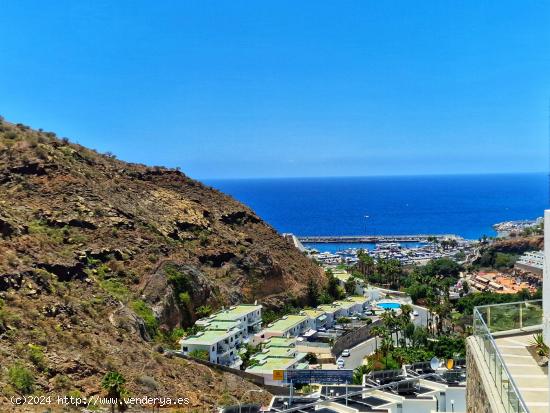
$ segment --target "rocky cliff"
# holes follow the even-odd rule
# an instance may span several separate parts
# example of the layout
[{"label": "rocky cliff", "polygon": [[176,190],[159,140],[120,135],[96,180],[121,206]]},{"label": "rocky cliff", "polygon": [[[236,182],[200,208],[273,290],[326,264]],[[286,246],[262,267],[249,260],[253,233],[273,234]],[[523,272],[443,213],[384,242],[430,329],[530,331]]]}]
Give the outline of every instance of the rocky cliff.
[{"label": "rocky cliff", "polygon": [[285,240],[250,209],[230,197],[187,177],[177,170],[126,163],[59,138],[53,134],[2,121],[0,125],[0,342],[0,384],[4,396],[17,391],[10,382],[8,367],[18,365],[30,371],[35,378],[34,391],[62,393],[70,390],[92,395],[100,392],[99,382],[106,370],[117,369],[129,377],[129,388],[137,392],[144,377],[153,378],[163,390],[192,397],[194,404],[213,403],[222,396],[238,395],[249,385],[234,377],[221,386],[219,374],[194,363],[168,359],[154,349],[169,342],[174,328],[190,326],[196,318],[210,310],[234,303],[259,301],[267,307],[276,308],[288,302],[305,303],[308,283],[322,285],[325,281],[318,267]]}]

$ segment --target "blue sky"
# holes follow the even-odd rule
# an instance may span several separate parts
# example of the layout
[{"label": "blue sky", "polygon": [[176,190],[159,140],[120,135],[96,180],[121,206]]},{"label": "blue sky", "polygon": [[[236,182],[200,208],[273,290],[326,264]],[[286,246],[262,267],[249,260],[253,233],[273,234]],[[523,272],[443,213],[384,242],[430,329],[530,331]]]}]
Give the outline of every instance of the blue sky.
[{"label": "blue sky", "polygon": [[47,129],[100,151],[111,151],[123,160],[178,167],[195,178],[303,176],[330,176],[540,171],[547,170],[550,73],[550,3],[538,1],[280,1],[88,1],[0,1],[0,113],[9,120]]}]

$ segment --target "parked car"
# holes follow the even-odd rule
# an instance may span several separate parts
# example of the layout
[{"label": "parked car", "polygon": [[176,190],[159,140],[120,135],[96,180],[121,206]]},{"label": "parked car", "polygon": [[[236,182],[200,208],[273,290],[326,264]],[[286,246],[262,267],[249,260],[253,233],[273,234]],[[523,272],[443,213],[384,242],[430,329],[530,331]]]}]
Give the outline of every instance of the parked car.
[{"label": "parked car", "polygon": [[342,357],[349,357],[351,354],[349,349],[344,349],[341,354]]},{"label": "parked car", "polygon": [[416,317],[419,316],[419,312],[416,310],[414,310],[412,314],[414,314],[412,315]]},{"label": "parked car", "polygon": [[337,368],[340,369],[344,368],[345,364],[345,363],[344,359],[340,357],[340,358],[337,359],[336,364],[337,364]]}]

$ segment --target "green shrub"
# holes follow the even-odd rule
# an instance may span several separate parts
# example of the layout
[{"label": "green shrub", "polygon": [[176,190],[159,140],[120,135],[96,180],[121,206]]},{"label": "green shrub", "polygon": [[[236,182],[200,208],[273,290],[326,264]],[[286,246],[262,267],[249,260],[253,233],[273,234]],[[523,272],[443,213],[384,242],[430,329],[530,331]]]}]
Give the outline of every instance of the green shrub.
[{"label": "green shrub", "polygon": [[194,350],[189,353],[189,357],[195,358],[196,359],[208,361],[209,359],[209,355],[207,351],[205,350],[200,350],[196,349],[198,350]]},{"label": "green shrub", "polygon": [[153,311],[144,301],[140,300],[136,300],[131,302],[131,307],[138,316],[143,319],[145,326],[147,331],[151,337],[155,337],[157,335],[158,327],[158,321]]},{"label": "green shrub", "polygon": [[198,317],[205,317],[209,316],[212,312],[212,308],[208,305],[202,305],[197,308],[195,312]]},{"label": "green shrub", "polygon": [[32,372],[19,363],[16,363],[8,369],[8,379],[10,384],[19,392],[23,394],[31,394],[34,390],[35,380]]},{"label": "green shrub", "polygon": [[178,297],[180,304],[184,306],[188,306],[191,302],[191,300],[190,296],[188,292],[182,292],[178,294]]},{"label": "green shrub", "polygon": [[30,361],[40,370],[44,370],[46,367],[45,358],[44,354],[43,349],[41,346],[33,344],[28,344],[29,358]]},{"label": "green shrub", "polygon": [[100,285],[103,289],[114,297],[124,302],[127,302],[130,295],[128,288],[119,280],[114,278],[100,281]]}]

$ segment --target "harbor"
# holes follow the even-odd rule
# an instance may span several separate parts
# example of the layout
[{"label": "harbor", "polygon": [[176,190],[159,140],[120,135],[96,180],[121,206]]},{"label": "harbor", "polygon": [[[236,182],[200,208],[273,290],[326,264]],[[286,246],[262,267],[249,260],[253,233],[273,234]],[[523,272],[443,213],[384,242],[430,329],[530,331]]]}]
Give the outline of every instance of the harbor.
[{"label": "harbor", "polygon": [[[383,259],[394,259],[399,261],[403,265],[424,264],[430,260],[441,258],[451,258],[458,261],[463,261],[470,255],[474,253],[475,242],[462,239],[445,239],[440,241],[436,239],[430,239],[430,241],[404,242],[392,242],[364,243],[359,243],[355,244],[351,243],[336,244],[328,243],[307,243],[301,244],[306,251],[314,258],[318,261],[330,265],[336,265],[341,264],[352,265],[358,262],[358,255],[360,251],[366,252],[376,260]],[[337,247],[333,249],[328,248],[333,245]]]},{"label": "harbor", "polygon": [[373,243],[396,242],[412,242],[425,243],[434,241],[455,240],[463,240],[463,238],[457,235],[451,234],[419,234],[415,235],[361,235],[339,236],[297,236],[298,240],[303,243]]}]

